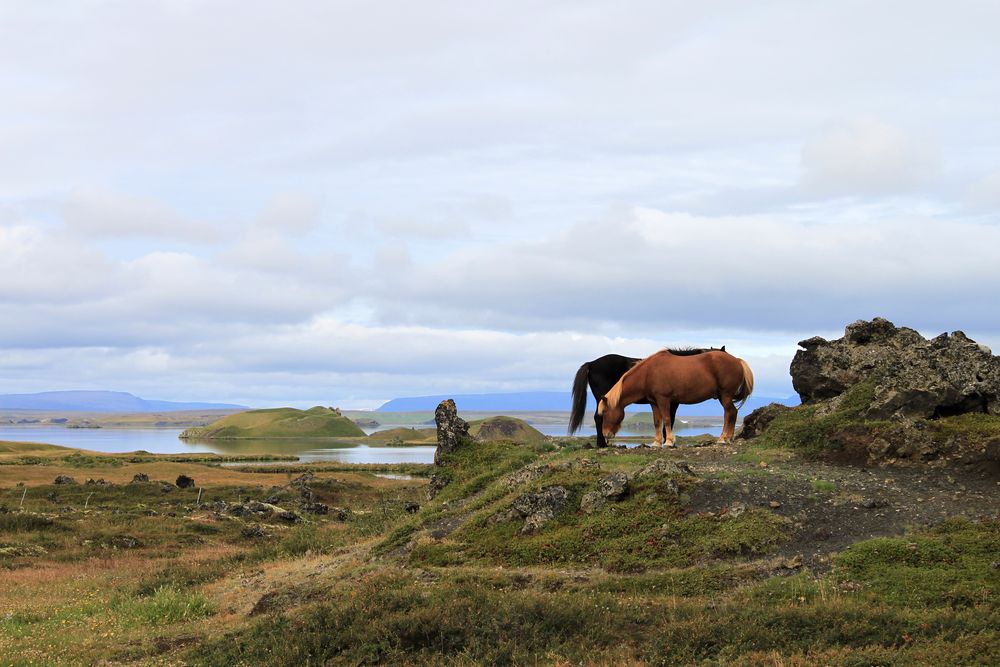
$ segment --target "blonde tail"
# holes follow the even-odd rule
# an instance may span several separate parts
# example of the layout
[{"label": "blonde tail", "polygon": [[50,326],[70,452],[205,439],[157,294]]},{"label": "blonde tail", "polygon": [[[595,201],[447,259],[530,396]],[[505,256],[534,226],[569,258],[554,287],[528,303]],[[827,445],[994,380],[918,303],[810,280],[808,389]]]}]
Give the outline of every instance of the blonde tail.
[{"label": "blonde tail", "polygon": [[747,400],[752,394],[754,386],[754,379],[753,374],[748,364],[744,360],[739,359],[743,369],[743,381],[737,393],[738,399],[737,409],[741,409]]}]

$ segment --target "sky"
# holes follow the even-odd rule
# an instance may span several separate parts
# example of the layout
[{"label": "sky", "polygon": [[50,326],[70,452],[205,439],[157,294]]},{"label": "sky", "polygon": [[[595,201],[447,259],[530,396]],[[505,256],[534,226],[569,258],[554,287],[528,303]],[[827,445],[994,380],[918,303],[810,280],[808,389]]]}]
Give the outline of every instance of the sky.
[{"label": "sky", "polygon": [[667,345],[725,346],[754,367],[759,395],[791,396],[788,366],[800,340],[816,335],[836,339],[852,321],[880,316],[930,335],[957,330],[1000,350],[1000,3],[989,1],[688,2],[658,1],[483,2],[207,1],[0,0],[0,394],[83,388],[129,391],[147,398],[233,402],[249,405],[372,407],[396,396],[542,390],[567,392],[580,363],[611,352],[641,357]]}]

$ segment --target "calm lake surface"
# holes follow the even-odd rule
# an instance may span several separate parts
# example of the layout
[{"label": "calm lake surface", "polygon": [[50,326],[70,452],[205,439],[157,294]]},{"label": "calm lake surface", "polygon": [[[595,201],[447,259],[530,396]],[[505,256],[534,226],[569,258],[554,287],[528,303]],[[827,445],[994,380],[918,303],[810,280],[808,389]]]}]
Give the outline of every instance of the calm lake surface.
[{"label": "calm lake surface", "polygon": [[[298,456],[302,462],[334,461],[348,463],[432,463],[435,446],[379,447],[333,441],[288,439],[187,441],[178,439],[181,429],[71,429],[62,427],[4,426],[0,428],[0,441],[38,442],[107,453],[125,453],[139,450],[160,454],[211,453],[238,455],[265,454]],[[721,426],[676,429],[676,435],[720,434]],[[566,435],[565,424],[534,424],[535,428],[547,435],[558,436]],[[583,436],[594,435],[594,429],[585,427],[578,433]],[[622,431],[621,436],[634,435]]]}]

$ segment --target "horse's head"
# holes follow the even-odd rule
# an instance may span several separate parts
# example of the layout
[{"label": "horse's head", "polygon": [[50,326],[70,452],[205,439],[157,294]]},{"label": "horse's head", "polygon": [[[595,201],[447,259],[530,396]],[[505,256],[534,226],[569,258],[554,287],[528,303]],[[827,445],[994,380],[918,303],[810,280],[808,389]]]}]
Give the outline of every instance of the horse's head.
[{"label": "horse's head", "polygon": [[625,416],[624,408],[617,404],[612,404],[606,397],[602,397],[598,405],[598,413],[601,417],[602,431],[606,440],[614,437],[620,428]]}]

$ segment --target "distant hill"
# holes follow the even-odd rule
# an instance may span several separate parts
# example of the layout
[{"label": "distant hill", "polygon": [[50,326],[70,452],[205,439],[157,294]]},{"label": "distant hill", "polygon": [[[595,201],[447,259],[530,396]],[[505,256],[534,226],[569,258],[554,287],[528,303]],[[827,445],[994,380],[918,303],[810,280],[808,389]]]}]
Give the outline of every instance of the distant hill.
[{"label": "distant hill", "polygon": [[10,394],[0,395],[0,409],[13,410],[74,411],[102,413],[121,413],[162,412],[213,409],[246,409],[247,406],[231,404],[195,402],[178,402],[143,399],[127,392],[100,391],[82,391],[59,391],[28,394]]},{"label": "distant hill", "polygon": [[[448,398],[454,399],[459,411],[513,411],[536,412],[569,412],[571,408],[571,399],[570,392],[539,392],[446,395],[396,398],[385,403],[378,408],[378,412],[410,412],[433,411],[440,402]],[[714,400],[695,405],[685,405],[680,407],[678,414],[684,416],[723,416],[722,404]],[[757,408],[775,402],[792,406],[800,404],[797,396],[789,398],[766,396],[752,396],[741,410],[739,414],[744,415]],[[593,413],[596,407],[593,398],[588,396],[588,413]],[[631,406],[628,411],[648,410],[648,406]]]},{"label": "distant hill", "polygon": [[282,408],[251,410],[227,416],[204,427],[189,428],[181,433],[179,437],[183,439],[230,439],[362,437],[366,434],[354,422],[343,416],[335,409],[317,406],[304,411],[292,408]]}]

